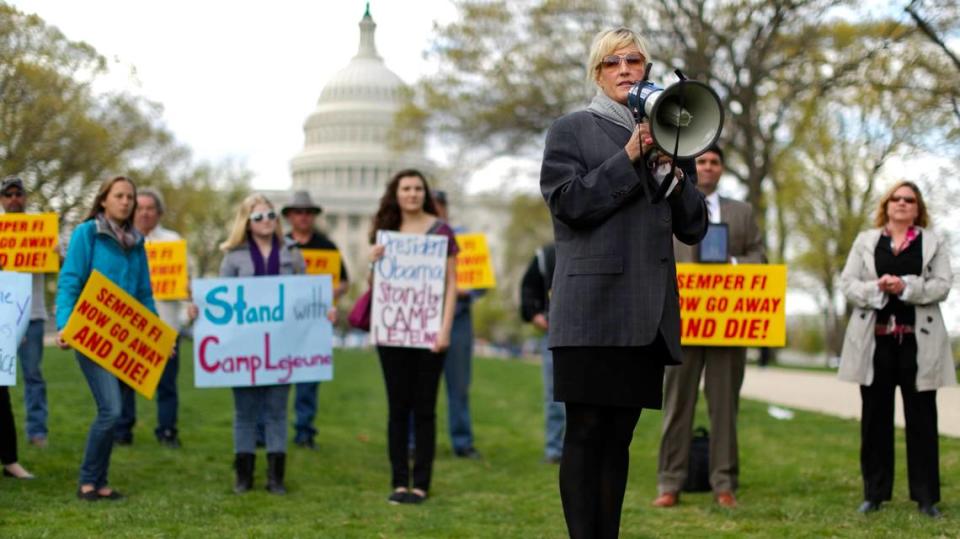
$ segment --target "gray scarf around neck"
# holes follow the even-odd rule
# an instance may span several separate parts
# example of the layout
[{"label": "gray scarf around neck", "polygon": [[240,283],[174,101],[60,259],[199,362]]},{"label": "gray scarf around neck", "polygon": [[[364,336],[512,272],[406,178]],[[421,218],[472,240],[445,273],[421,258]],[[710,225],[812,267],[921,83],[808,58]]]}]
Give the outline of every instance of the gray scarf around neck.
[{"label": "gray scarf around neck", "polygon": [[623,127],[632,133],[636,127],[636,123],[631,112],[628,107],[613,100],[599,89],[586,110],[595,113]]}]

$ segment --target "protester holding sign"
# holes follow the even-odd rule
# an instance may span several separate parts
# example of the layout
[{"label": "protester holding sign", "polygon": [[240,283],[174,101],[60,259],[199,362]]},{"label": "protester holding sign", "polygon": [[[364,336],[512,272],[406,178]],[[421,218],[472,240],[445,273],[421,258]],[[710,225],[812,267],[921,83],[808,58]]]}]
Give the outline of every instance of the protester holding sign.
[{"label": "protester holding sign", "polygon": [[838,375],[840,379],[859,384],[862,401],[860,462],[865,499],[858,509],[863,514],[879,510],[882,502],[891,500],[894,477],[894,406],[896,386],[900,387],[906,426],[907,467],[910,499],[916,502],[920,513],[930,517],[939,517],[940,483],[936,392],[938,388],[956,385],[957,379],[952,350],[940,306],[947,298],[953,283],[949,240],[927,227],[931,224],[920,189],[912,182],[900,181],[885,193],[877,207],[873,229],[861,232],[853,244],[840,278],[841,289],[853,308],[845,334]]},{"label": "protester holding sign", "polygon": [[[736,427],[740,393],[746,365],[746,349],[738,346],[683,346],[683,364],[668,367],[665,372],[663,425],[658,468],[658,496],[653,502],[654,507],[670,507],[679,503],[679,493],[687,477],[690,448],[693,435],[693,422],[702,374],[710,418],[710,480],[717,504],[728,508],[735,507],[739,472],[738,444]],[[756,224],[751,206],[747,203],[719,196],[717,188],[724,169],[723,152],[717,145],[696,158],[697,188],[705,196],[711,225],[724,224],[719,228],[726,236],[727,252],[714,261],[722,263],[763,264],[766,260],[762,235]],[[675,258],[680,264],[701,261],[702,245],[688,245],[674,240]]]},{"label": "protester holding sign", "polygon": [[[32,289],[30,311],[30,320],[26,335],[17,350],[25,382],[24,396],[26,415],[26,431],[29,443],[38,447],[46,447],[48,434],[47,423],[48,408],[47,403],[46,385],[41,372],[41,364],[43,356],[43,347],[44,325],[48,317],[45,302],[45,274],[38,271],[32,272]],[[0,188],[0,203],[7,214],[23,213],[26,207],[27,195],[23,182],[19,177],[11,176],[4,179]]]},{"label": "protester holding sign", "polygon": [[[80,295],[93,270],[97,270],[151,311],[156,312],[151,288],[143,237],[133,225],[133,215],[137,205],[136,187],[128,177],[117,176],[102,182],[86,220],[73,231],[59,279],[56,307],[59,346],[64,349],[68,347],[64,330]],[[123,497],[119,492],[108,486],[108,472],[115,428],[122,410],[120,384],[116,377],[93,360],[76,351],[77,360],[90,388],[97,406],[97,414],[89,433],[80,473],[80,486],[77,494],[82,500],[95,501],[102,499],[115,500]]]},{"label": "protester holding sign", "polygon": [[[449,345],[456,298],[456,243],[452,229],[436,216],[436,209],[425,177],[417,170],[408,169],[396,173],[387,186],[373,221],[370,238],[372,244],[387,231],[395,231],[403,235],[425,235],[447,240],[444,247],[446,258],[442,298],[427,291],[426,279],[422,290],[392,287],[389,274],[409,276],[418,272],[418,267],[400,267],[383,243],[371,247],[371,272],[377,272],[377,278],[372,277],[374,304],[378,303],[378,295],[389,301],[419,296],[431,306],[416,306],[405,310],[404,320],[400,320],[402,306],[385,309],[391,313],[391,326],[386,336],[411,347],[378,345],[377,349],[386,385],[389,411],[388,426],[388,452],[391,463],[393,492],[388,499],[392,503],[419,503],[425,501],[429,490],[436,447],[436,401],[445,353]],[[416,444],[414,454],[413,480],[411,489],[408,444],[409,428],[412,413]],[[415,323],[419,329],[426,318],[434,319],[439,316],[442,320],[436,333],[410,330]],[[432,243],[423,241],[412,247],[412,251],[430,250]],[[377,330],[381,322],[374,311],[373,330]],[[437,273],[431,266],[430,275]]]},{"label": "protester holding sign", "polygon": [[[295,244],[285,239],[272,203],[262,195],[256,193],[246,198],[239,207],[231,230],[227,239],[220,247],[225,254],[220,269],[220,277],[242,277],[301,274],[305,271],[304,261]],[[284,482],[286,458],[286,421],[289,384],[234,388],[234,436],[236,477],[235,492],[242,493],[252,489],[255,463],[257,417],[262,415],[265,427],[265,440],[267,452],[267,490],[275,494],[286,494]]]},{"label": "protester holding sign", "polygon": [[33,475],[19,464],[18,460],[16,427],[12,409],[8,387],[0,385],[0,463],[3,467],[3,476],[21,479],[34,479]]},{"label": "protester holding sign", "polygon": [[[593,41],[588,61],[588,75],[598,90],[587,110],[574,112],[555,121],[547,133],[540,178],[541,191],[552,216],[557,253],[550,308],[550,346],[554,355],[554,398],[565,403],[567,421],[560,470],[560,493],[568,530],[572,537],[617,537],[629,463],[629,446],[642,409],[661,407],[663,365],[680,363],[680,320],[671,237],[695,244],[706,232],[706,214],[703,198],[688,179],[695,174],[683,161],[674,170],[668,156],[658,152],[646,123],[637,124],[626,102],[632,85],[643,79],[649,56],[640,36],[623,27],[600,32]],[[658,193],[665,181],[670,192],[662,199]]]},{"label": "protester holding sign", "polygon": [[[178,402],[177,377],[179,369],[179,357],[180,339],[178,338],[175,345],[173,354],[168,359],[156,391],[157,417],[156,438],[162,445],[172,448],[180,448],[177,426]],[[134,226],[144,237],[146,242],[163,242],[180,240],[180,235],[159,225],[165,210],[164,200],[159,191],[151,188],[144,188],[139,190],[137,197],[137,205],[134,217]],[[122,383],[122,413],[115,432],[115,441],[121,445],[130,445],[133,440],[133,430],[136,420],[135,390]],[[158,316],[172,328],[179,330],[182,324],[183,304],[179,301],[165,301],[155,300]]]},{"label": "protester holding sign", "polygon": [[[291,231],[286,237],[291,240],[302,250],[314,250],[339,252],[337,246],[324,234],[315,228],[316,217],[323,211],[321,207],[313,203],[307,191],[296,191],[293,196],[293,200],[282,208],[281,212],[291,225]],[[319,382],[307,382],[295,384],[294,410],[296,414],[294,444],[314,450],[317,430],[313,425],[317,410]],[[339,274],[339,283],[334,290],[334,304],[348,290],[349,282],[346,266],[341,262]]]}]

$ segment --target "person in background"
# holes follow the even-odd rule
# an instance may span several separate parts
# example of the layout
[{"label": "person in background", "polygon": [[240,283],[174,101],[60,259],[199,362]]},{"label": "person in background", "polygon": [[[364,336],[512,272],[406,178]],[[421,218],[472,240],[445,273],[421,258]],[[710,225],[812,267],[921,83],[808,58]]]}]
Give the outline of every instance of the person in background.
[{"label": "person in background", "polygon": [[[684,346],[683,351],[683,364],[666,367],[665,376],[663,422],[658,467],[658,497],[652,502],[655,507],[671,507],[679,503],[679,495],[687,476],[695,410],[702,376],[710,421],[709,453],[710,481],[716,503],[725,508],[737,507],[736,492],[738,487],[739,467],[737,424],[740,391],[745,371],[746,349],[742,347],[714,346]],[[727,232],[728,263],[762,264],[766,262],[763,238],[754,218],[752,207],[747,203],[720,196],[717,189],[724,170],[724,156],[720,147],[715,145],[696,158],[697,188],[705,197],[711,224],[725,223]],[[674,240],[675,261],[683,263],[698,262],[698,247]]]},{"label": "person in background", "polygon": [[906,424],[907,467],[910,499],[916,502],[920,513],[935,518],[941,514],[936,505],[940,500],[938,417],[936,401],[936,389],[957,384],[953,354],[941,310],[953,284],[949,241],[929,227],[931,223],[920,189],[913,182],[901,181],[891,187],[881,199],[875,213],[874,228],[861,232],[853,244],[840,278],[841,289],[853,308],[845,334],[838,375],[840,379],[859,384],[862,401],[860,462],[865,499],[857,511],[867,514],[879,510],[882,502],[891,500],[894,475],[894,403],[896,386],[900,387]]},{"label": "person in background", "polygon": [[[33,273],[30,314],[30,320],[26,334],[17,351],[25,384],[24,396],[26,416],[26,427],[27,439],[30,444],[42,448],[48,447],[48,429],[47,425],[48,407],[45,381],[42,375],[41,366],[43,355],[43,347],[44,325],[48,317],[45,301],[45,273]],[[27,194],[22,179],[15,176],[6,177],[0,186],[0,201],[5,213],[24,213],[26,208]]]},{"label": "person in background", "polygon": [[[113,283],[128,293],[152,312],[156,313],[143,237],[132,224],[137,204],[137,192],[133,181],[124,176],[116,176],[102,182],[85,221],[76,227],[70,239],[66,257],[60,272],[56,299],[57,343],[63,350],[69,348],[63,330],[92,271],[97,270]],[[125,497],[108,484],[108,474],[114,439],[114,431],[121,414],[121,382],[111,373],[79,352],[75,352],[76,358],[95,400],[97,413],[89,431],[80,472],[78,497],[85,501],[116,500]]]},{"label": "person in background", "polygon": [[[315,249],[339,251],[336,245],[327,236],[317,229],[315,223],[318,215],[322,214],[322,208],[314,203],[307,191],[296,191],[293,195],[293,200],[282,208],[281,212],[291,226],[291,230],[286,237],[302,249]],[[298,446],[312,449],[316,449],[315,438],[317,431],[314,425],[317,410],[319,382],[308,382],[295,384],[294,410],[296,415],[294,426],[296,432],[294,442]],[[346,267],[341,256],[340,280],[339,285],[334,291],[334,306],[349,288],[349,280]]]},{"label": "person in background", "polygon": [[0,386],[0,464],[3,468],[3,476],[21,479],[34,479],[34,475],[25,469],[18,461],[16,426],[11,403],[9,388],[5,386]]},{"label": "person in background", "polygon": [[[437,212],[425,177],[418,170],[408,169],[397,172],[388,184],[373,219],[370,235],[371,284],[374,264],[384,256],[385,246],[376,244],[377,230],[397,231],[408,234],[434,234],[446,236],[448,240],[441,328],[432,349],[376,346],[383,373],[388,398],[388,451],[392,473],[391,483],[393,491],[387,499],[391,504],[420,503],[427,499],[432,476],[436,445],[436,401],[445,353],[450,343],[456,297],[456,256],[458,249],[452,229],[443,221],[436,217]],[[416,442],[411,486],[410,457],[408,446],[411,415]]]},{"label": "person in background", "polygon": [[562,456],[564,431],[566,415],[563,403],[554,400],[553,367],[553,354],[547,345],[549,337],[549,324],[548,319],[551,288],[556,262],[556,245],[551,243],[538,248],[522,279],[521,286],[521,317],[545,333],[541,341],[542,361],[542,373],[544,386],[545,445],[544,450],[544,463],[559,464]]},{"label": "person in background", "polygon": [[[155,398],[157,406],[157,426],[154,433],[159,443],[170,448],[179,448],[181,444],[178,434],[177,424],[178,414],[178,397],[177,378],[179,370],[179,352],[181,343],[178,335],[173,352],[165,366],[157,387]],[[158,242],[175,241],[182,238],[179,234],[160,225],[166,206],[160,191],[150,188],[139,189],[137,200],[137,206],[134,216],[134,226],[144,237],[146,242]],[[121,384],[122,398],[122,413],[115,432],[115,442],[119,445],[130,445],[133,441],[133,428],[136,422],[136,395],[134,390],[125,384]],[[155,301],[159,317],[166,323],[179,332],[183,322],[182,318],[183,306],[180,301]]]},{"label": "person in background", "polygon": [[[473,300],[483,294],[467,290],[457,290],[457,300],[451,333],[451,339],[444,363],[444,370],[448,407],[448,425],[452,448],[455,456],[470,459],[480,459],[482,454],[475,448],[469,402],[469,392],[472,375],[472,360],[474,340],[471,310]],[[449,223],[449,209],[446,192],[439,190],[431,192],[438,218]],[[454,233],[464,232],[459,227],[453,227]]]}]

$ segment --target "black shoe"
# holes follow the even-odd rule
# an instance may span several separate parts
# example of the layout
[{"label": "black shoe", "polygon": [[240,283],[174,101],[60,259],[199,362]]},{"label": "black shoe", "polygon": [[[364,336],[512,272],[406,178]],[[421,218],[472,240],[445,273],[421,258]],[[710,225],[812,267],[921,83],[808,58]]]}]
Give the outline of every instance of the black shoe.
[{"label": "black shoe", "polygon": [[918,504],[918,511],[923,514],[932,518],[940,518],[942,515],[938,508],[933,504]]},{"label": "black shoe", "polygon": [[407,494],[406,503],[415,504],[420,504],[427,500],[427,494],[421,495],[413,491],[409,491]]},{"label": "black shoe", "polygon": [[865,500],[857,509],[858,512],[864,514],[875,512],[880,510],[881,506],[881,502],[877,501]]},{"label": "black shoe", "polygon": [[100,497],[96,490],[96,489],[84,492],[78,487],[77,495],[78,499],[90,502],[95,502],[100,500]]},{"label": "black shoe", "polygon": [[312,450],[316,450],[316,445],[313,438],[305,438],[299,439],[294,441],[295,445],[299,447]]},{"label": "black shoe", "polygon": [[456,449],[454,452],[455,456],[459,458],[478,460],[482,458],[481,454],[472,446],[464,449]]},{"label": "black shoe", "polygon": [[252,489],[254,480],[253,477],[255,465],[255,455],[252,453],[237,453],[235,456],[234,467],[236,471],[236,480],[234,490],[235,494],[242,494]]},{"label": "black shoe", "polygon": [[392,492],[388,499],[388,503],[395,505],[406,503],[410,493],[405,490],[400,491],[396,491]]},{"label": "black shoe", "polygon": [[105,495],[98,493],[100,492],[95,491],[100,500],[105,500],[116,501],[124,499],[126,497],[117,490],[112,489],[110,493]]},{"label": "black shoe", "polygon": [[157,434],[157,439],[160,444],[168,448],[177,449],[181,447],[181,443],[176,429],[165,429]]},{"label": "black shoe", "polygon": [[285,453],[268,453],[267,458],[268,462],[267,483],[266,489],[272,494],[283,495],[287,493],[284,485],[285,465]]},{"label": "black shoe", "polygon": [[133,438],[132,434],[130,435],[119,436],[114,438],[114,445],[121,446],[131,446],[133,442]]}]

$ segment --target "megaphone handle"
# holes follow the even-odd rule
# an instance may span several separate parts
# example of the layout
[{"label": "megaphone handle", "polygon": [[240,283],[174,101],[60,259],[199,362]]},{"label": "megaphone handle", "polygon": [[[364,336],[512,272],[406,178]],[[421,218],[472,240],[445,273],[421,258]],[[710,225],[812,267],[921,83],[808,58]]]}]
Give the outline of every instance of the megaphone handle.
[{"label": "megaphone handle", "polygon": [[[677,162],[677,158],[679,150],[680,132],[678,128],[675,138],[675,144],[671,158],[671,167],[669,172],[659,186],[651,202],[656,203],[662,200],[666,195],[667,191],[675,178]],[[685,98],[684,85],[686,78],[677,69],[677,73],[682,79],[677,83],[679,87],[678,90],[680,101],[679,106],[682,110],[685,106]]]}]

